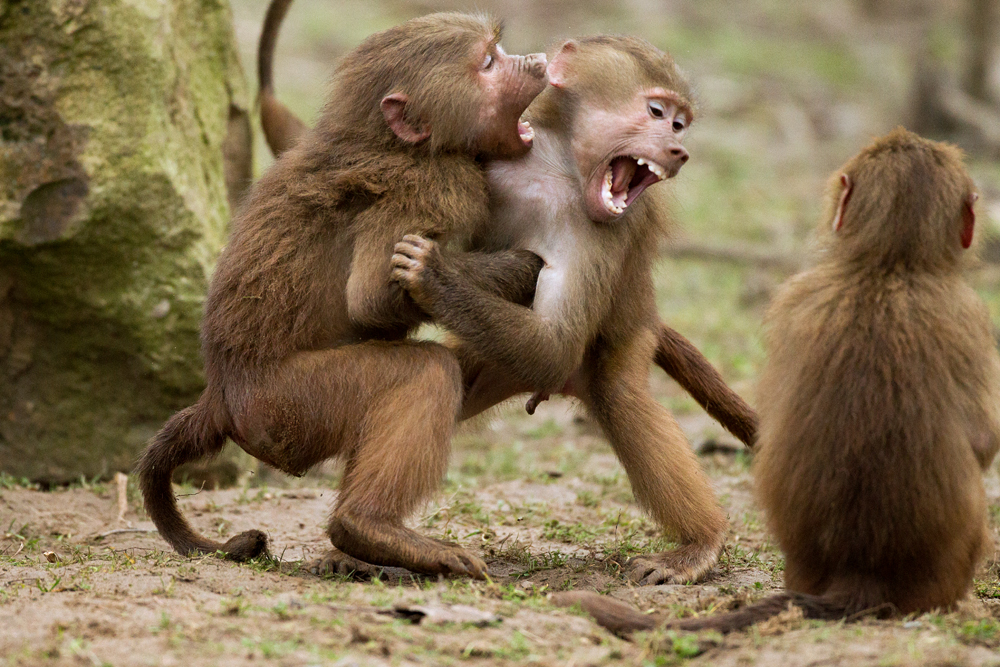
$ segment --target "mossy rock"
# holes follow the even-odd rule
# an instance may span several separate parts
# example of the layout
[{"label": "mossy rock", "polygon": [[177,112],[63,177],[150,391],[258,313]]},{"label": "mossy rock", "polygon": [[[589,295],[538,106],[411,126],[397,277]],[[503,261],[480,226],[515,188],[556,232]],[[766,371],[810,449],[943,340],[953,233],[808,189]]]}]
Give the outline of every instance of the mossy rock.
[{"label": "mossy rock", "polygon": [[225,0],[0,0],[0,471],[52,483],[128,470],[145,443],[174,411],[194,401],[204,386],[197,332],[208,280],[226,236],[231,204],[249,183],[250,148],[249,97],[236,49],[229,6]]}]

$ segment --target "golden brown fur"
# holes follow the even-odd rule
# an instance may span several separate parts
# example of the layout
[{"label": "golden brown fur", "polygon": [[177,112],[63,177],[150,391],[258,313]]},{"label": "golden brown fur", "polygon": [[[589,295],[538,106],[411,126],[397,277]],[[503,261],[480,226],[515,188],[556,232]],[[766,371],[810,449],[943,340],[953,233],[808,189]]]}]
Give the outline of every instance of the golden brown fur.
[{"label": "golden brown fur", "polygon": [[[556,392],[579,397],[607,435],[632,484],[636,499],[681,546],[672,551],[635,558],[628,568],[633,579],[645,583],[698,580],[712,567],[722,544],[726,520],[690,446],[673,417],[649,394],[648,365],[659,345],[661,331],[650,270],[666,218],[653,199],[637,195],[623,212],[614,213],[592,196],[603,175],[621,156],[634,155],[660,164],[666,177],[673,176],[688,157],[680,143],[691,114],[686,84],[669,57],[643,41],[632,38],[597,37],[566,43],[549,66],[551,85],[528,110],[536,133],[533,151],[520,158],[489,163],[492,223],[473,238],[474,246],[489,251],[510,248],[528,249],[545,259],[531,309],[505,302],[469,284],[432,242],[410,236],[397,246],[395,274],[422,306],[463,342],[457,349],[468,384],[462,417],[468,417],[518,393],[533,392],[542,396]],[[660,105],[654,118],[653,101]]]},{"label": "golden brown fur", "polygon": [[[757,414],[725,382],[721,375],[690,342],[674,329],[662,323],[654,361],[662,368],[712,416],[750,448],[756,440]],[[307,126],[290,112],[273,94],[273,54],[281,22],[292,0],[272,0],[262,31],[258,51],[258,73],[260,86],[261,124],[271,150],[277,156],[290,147],[298,137],[307,130]],[[657,65],[655,59],[650,59],[640,41],[632,43],[621,42],[623,50],[620,56],[638,58],[655,78]],[[532,114],[537,120],[558,112],[554,109],[546,108],[544,99],[539,99],[532,109]],[[618,91],[606,91],[597,85],[593,90],[597,95],[621,95]],[[638,76],[630,85],[638,86],[644,83]],[[623,72],[632,71],[626,62],[626,66],[618,69]],[[609,67],[609,62],[605,61],[594,66]]]},{"label": "golden brown fur", "polygon": [[[786,556],[785,586],[792,591],[823,596],[842,604],[847,615],[888,603],[902,613],[948,607],[965,594],[986,541],[986,506],[980,470],[994,457],[1000,430],[1000,364],[986,307],[962,278],[963,254],[961,238],[974,188],[956,149],[898,130],[870,145],[842,169],[852,186],[840,231],[824,230],[818,265],[790,280],[774,300],[766,320],[769,358],[760,382],[761,443],[754,467],[758,498]],[[844,190],[838,175],[831,187],[838,195]]]},{"label": "golden brown fur", "polygon": [[279,28],[293,0],[272,0],[265,17],[258,49],[258,76],[259,88],[258,99],[265,138],[271,151],[276,157],[292,146],[296,140],[307,132],[308,127],[275,97],[273,82],[273,59]]},{"label": "golden brown fur", "polygon": [[[1000,436],[1000,364],[986,307],[961,277],[966,248],[972,240],[974,189],[957,149],[898,129],[866,148],[831,179],[831,207],[822,227],[817,264],[786,282],[770,307],[766,320],[767,361],[759,386],[761,428],[754,468],[756,495],[786,557],[785,593],[733,614],[672,624],[677,628],[734,630],[780,612],[791,602],[802,607],[808,617],[834,618],[872,612],[910,613],[950,607],[965,595],[988,541],[982,470],[994,459]],[[592,595],[565,600],[597,611],[619,630],[629,624],[621,610],[605,610]]]},{"label": "golden brown fur", "polygon": [[[315,129],[306,134],[257,182],[218,262],[208,295],[202,333],[208,386],[198,403],[171,418],[137,464],[146,507],[163,537],[180,553],[221,551],[241,560],[264,553],[267,539],[259,530],[242,533],[223,545],[196,534],[179,514],[170,486],[170,472],[181,463],[219,452],[227,436],[256,458],[296,476],[333,455],[343,458],[346,472],[328,530],[335,549],[319,564],[322,570],[362,569],[358,560],[430,573],[485,574],[485,563],[455,545],[425,538],[403,526],[403,520],[439,484],[447,462],[450,436],[462,398],[461,375],[455,356],[441,345],[408,341],[407,334],[428,317],[389,277],[393,243],[404,234],[418,232],[448,243],[466,240],[487,218],[487,190],[478,156],[517,154],[527,149],[517,132],[517,118],[544,83],[544,57],[511,57],[496,50],[498,26],[468,15],[437,13],[371,36],[338,65],[328,102]],[[529,302],[540,262],[532,253],[512,251],[493,255],[452,253],[473,282],[493,295]]]}]

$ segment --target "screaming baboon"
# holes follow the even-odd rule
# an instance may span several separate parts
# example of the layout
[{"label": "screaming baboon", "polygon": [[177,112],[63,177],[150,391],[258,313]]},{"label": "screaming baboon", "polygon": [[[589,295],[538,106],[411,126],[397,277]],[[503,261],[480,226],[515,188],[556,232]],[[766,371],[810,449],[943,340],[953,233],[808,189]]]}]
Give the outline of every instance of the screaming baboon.
[{"label": "screaming baboon", "polygon": [[518,393],[534,393],[529,406],[553,392],[578,397],[605,432],[630,479],[637,500],[681,546],[675,550],[632,559],[629,576],[643,583],[697,580],[715,564],[727,524],[706,477],[675,419],[649,394],[648,367],[659,345],[660,327],[650,269],[666,219],[654,199],[640,196],[647,187],[675,175],[689,157],[682,142],[693,116],[687,84],[668,55],[636,38],[596,37],[565,43],[549,65],[550,85],[529,108],[528,117],[535,132],[533,150],[524,156],[490,162],[491,223],[473,237],[473,247],[488,251],[510,248],[528,249],[544,259],[531,308],[503,301],[464,280],[461,268],[432,240],[409,234],[396,247],[394,275],[424,309],[461,340],[455,351],[465,369],[467,390],[462,415],[466,418]]},{"label": "screaming baboon", "polygon": [[[661,323],[654,361],[686,391],[714,418],[725,428],[750,448],[756,440],[757,414],[725,382],[721,375],[701,353],[682,334]],[[272,0],[263,26],[258,49],[258,68],[262,129],[273,154],[277,156],[290,147],[298,137],[306,131],[307,126],[275,97],[273,87],[273,66],[274,50],[280,25],[292,0]],[[536,171],[544,173],[547,178],[559,177],[558,170],[545,171],[546,164],[533,165]],[[541,395],[528,403],[528,410],[532,413]],[[512,191],[507,196],[517,196]]]},{"label": "screaming baboon", "polygon": [[[901,128],[873,142],[832,178],[829,213],[823,224],[818,264],[784,284],[766,317],[767,362],[759,386],[761,431],[753,468],[757,495],[786,558],[785,592],[732,614],[671,624],[675,628],[731,631],[779,613],[791,602],[812,618],[837,618],[871,612],[911,613],[949,607],[965,595],[988,539],[982,471],[990,465],[1000,443],[1000,363],[986,306],[962,278],[965,250],[973,242],[975,192],[956,147],[926,140]],[[597,596],[574,594],[561,601],[579,603],[619,630],[648,623]]]},{"label": "screaming baboon", "polygon": [[[178,512],[170,483],[171,470],[185,462],[219,452],[228,436],[259,460],[296,476],[333,455],[344,459],[345,473],[327,531],[335,548],[318,564],[321,570],[364,569],[362,563],[399,566],[418,572],[485,576],[485,563],[454,544],[428,539],[403,526],[404,519],[439,484],[447,463],[450,437],[462,399],[461,371],[454,355],[441,345],[411,341],[406,336],[428,316],[389,276],[393,243],[412,231],[446,242],[464,240],[488,218],[487,183],[478,158],[516,156],[530,150],[531,129],[518,118],[545,85],[545,55],[509,56],[499,47],[500,27],[488,20],[461,14],[434,14],[373,35],[341,61],[334,75],[331,96],[316,127],[300,138],[256,184],[218,262],[209,291],[201,333],[208,385],[198,402],[170,419],[137,463],[146,508],[163,537],[180,553],[224,551],[230,558],[245,559],[266,552],[266,536],[249,530],[220,545],[195,533]],[[454,253],[472,284],[500,298],[529,303],[541,260],[525,249],[492,253]]]}]

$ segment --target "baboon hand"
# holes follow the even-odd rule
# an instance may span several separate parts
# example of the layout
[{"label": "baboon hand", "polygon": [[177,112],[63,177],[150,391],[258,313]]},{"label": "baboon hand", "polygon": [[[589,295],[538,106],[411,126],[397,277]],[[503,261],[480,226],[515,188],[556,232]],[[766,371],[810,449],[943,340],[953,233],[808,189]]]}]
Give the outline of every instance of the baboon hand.
[{"label": "baboon hand", "polygon": [[440,251],[436,242],[417,235],[407,235],[395,245],[391,262],[392,268],[392,279],[401,285],[420,306],[427,308],[431,297],[429,288],[434,272],[440,261]]}]

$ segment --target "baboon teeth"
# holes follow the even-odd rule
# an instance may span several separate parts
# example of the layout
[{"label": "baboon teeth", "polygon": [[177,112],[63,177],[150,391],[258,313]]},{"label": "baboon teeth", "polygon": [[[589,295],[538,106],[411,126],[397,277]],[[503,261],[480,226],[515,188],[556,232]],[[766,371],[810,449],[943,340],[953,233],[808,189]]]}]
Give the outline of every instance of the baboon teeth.
[{"label": "baboon teeth", "polygon": [[535,134],[534,130],[528,121],[523,120],[518,122],[518,131],[520,139],[526,144],[531,144]]},{"label": "baboon teeth", "polygon": [[634,158],[639,166],[645,165],[659,180],[664,180],[666,173],[665,169],[659,165],[651,161],[648,161],[642,158]]},{"label": "baboon teeth", "polygon": [[625,206],[616,204],[611,190],[613,179],[613,168],[609,166],[606,171],[604,180],[602,186],[602,197],[605,208],[610,212],[616,215],[621,214],[624,210]]}]

